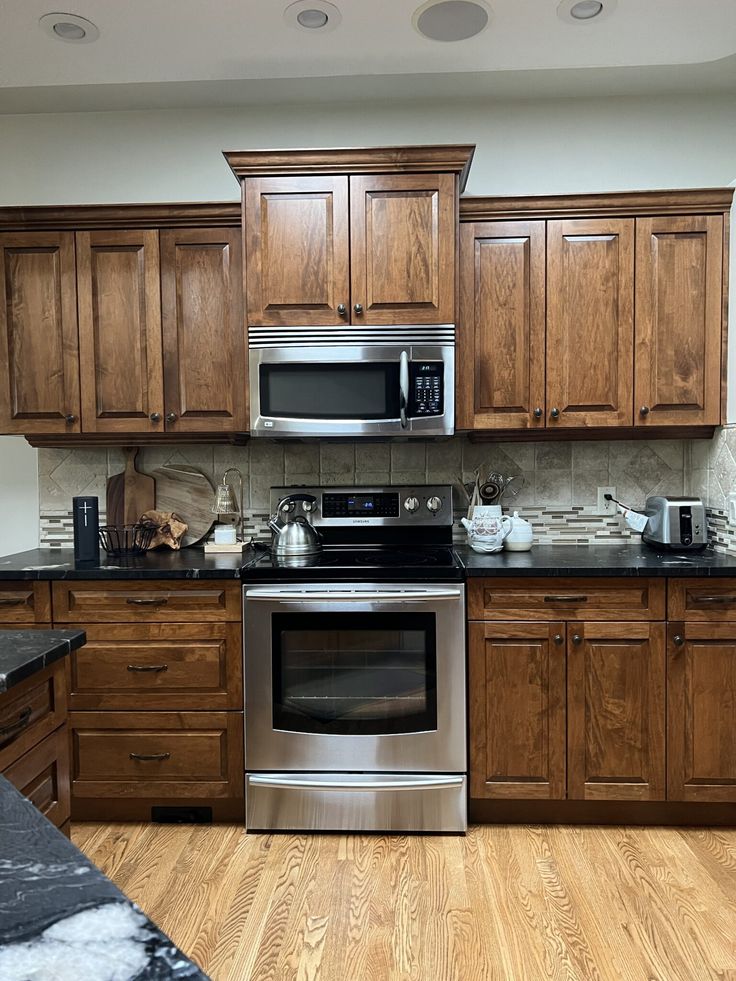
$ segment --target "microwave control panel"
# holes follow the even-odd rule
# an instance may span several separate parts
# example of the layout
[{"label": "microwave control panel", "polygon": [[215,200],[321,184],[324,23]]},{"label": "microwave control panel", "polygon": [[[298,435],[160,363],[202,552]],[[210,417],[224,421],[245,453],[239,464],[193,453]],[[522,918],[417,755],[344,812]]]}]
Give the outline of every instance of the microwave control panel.
[{"label": "microwave control panel", "polygon": [[410,394],[408,412],[409,417],[438,416],[444,414],[444,362],[433,362],[411,361],[410,366]]}]

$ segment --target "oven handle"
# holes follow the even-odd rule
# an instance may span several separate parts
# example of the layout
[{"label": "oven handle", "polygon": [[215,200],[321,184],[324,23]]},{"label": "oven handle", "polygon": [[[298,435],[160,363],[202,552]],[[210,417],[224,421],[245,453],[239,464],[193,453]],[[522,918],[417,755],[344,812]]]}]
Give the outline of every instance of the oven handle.
[{"label": "oven handle", "polygon": [[461,787],[464,781],[464,776],[408,777],[404,779],[390,781],[374,780],[353,782],[341,780],[312,779],[302,776],[271,776],[255,774],[249,776],[249,784],[277,789],[302,789],[336,791],[383,792],[412,790],[419,791],[431,789],[451,789]]},{"label": "oven handle", "polygon": [[442,589],[379,591],[342,591],[338,590],[310,591],[267,589],[246,590],[245,596],[247,600],[286,600],[300,602],[334,600],[360,602],[386,600],[412,602],[416,600],[434,599],[456,599],[462,596],[461,590],[451,589]]},{"label": "oven handle", "polygon": [[399,393],[400,419],[402,429],[406,429],[408,425],[407,414],[407,410],[409,398],[409,363],[407,351],[403,350],[400,356],[400,364],[399,379],[400,389]]}]

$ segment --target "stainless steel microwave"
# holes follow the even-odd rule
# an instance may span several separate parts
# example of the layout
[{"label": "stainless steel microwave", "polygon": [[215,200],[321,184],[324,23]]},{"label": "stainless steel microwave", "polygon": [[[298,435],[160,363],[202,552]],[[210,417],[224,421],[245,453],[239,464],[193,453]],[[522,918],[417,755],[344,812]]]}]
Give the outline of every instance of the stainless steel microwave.
[{"label": "stainless steel microwave", "polygon": [[334,328],[249,328],[251,436],[290,437],[442,436],[454,433],[455,325],[431,326],[405,326]]}]

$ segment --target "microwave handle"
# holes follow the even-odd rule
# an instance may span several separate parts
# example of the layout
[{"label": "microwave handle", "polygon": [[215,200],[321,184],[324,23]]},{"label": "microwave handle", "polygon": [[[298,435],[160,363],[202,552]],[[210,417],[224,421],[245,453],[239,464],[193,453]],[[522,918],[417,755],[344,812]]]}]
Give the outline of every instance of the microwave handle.
[{"label": "microwave handle", "polygon": [[406,429],[408,425],[407,414],[407,409],[409,397],[409,361],[407,351],[402,351],[400,357],[399,385],[400,389],[399,395],[400,415],[401,425],[402,429]]}]

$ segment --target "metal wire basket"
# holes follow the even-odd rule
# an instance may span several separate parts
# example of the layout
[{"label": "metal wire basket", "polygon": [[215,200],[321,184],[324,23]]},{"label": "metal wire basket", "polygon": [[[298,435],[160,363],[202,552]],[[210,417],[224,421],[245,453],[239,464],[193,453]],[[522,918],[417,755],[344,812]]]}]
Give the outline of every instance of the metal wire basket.
[{"label": "metal wire basket", "polygon": [[127,556],[144,554],[150,545],[156,530],[154,526],[139,523],[134,525],[114,526],[100,526],[99,531],[99,539],[104,550],[111,556]]}]

